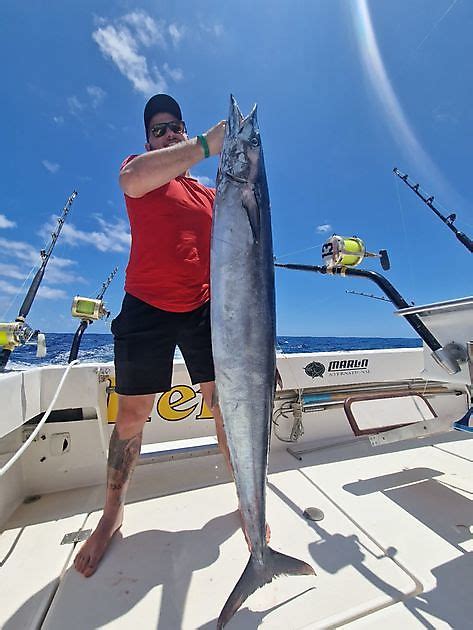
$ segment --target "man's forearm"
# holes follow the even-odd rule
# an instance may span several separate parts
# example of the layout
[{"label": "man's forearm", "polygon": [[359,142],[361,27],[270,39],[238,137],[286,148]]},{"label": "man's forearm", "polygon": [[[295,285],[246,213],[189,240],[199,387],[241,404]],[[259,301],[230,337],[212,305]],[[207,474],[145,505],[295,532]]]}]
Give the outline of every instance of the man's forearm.
[{"label": "man's forearm", "polygon": [[176,177],[184,173],[191,167],[203,159],[204,155],[202,147],[197,138],[192,138],[169,147],[148,152],[138,156],[122,169],[120,176],[120,186],[127,195],[133,197],[140,197],[151,191],[164,185]]}]

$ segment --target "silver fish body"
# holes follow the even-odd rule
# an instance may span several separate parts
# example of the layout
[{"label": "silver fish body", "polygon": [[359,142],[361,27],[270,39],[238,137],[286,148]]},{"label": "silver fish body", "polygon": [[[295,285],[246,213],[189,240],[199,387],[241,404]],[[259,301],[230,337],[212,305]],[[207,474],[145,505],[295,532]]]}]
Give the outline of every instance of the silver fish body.
[{"label": "silver fish body", "polygon": [[273,408],[276,366],[275,350],[276,332],[274,277],[270,207],[260,135],[256,115],[256,105],[247,117],[243,117],[233,96],[220,160],[212,230],[211,261],[211,312],[212,344],[215,367],[217,396],[223,419],[245,532],[251,551],[250,561],[219,616],[217,628],[222,628],[247,597],[258,588],[280,574],[314,574],[313,568],[301,561],[273,551],[266,543],[265,493],[271,421]]}]

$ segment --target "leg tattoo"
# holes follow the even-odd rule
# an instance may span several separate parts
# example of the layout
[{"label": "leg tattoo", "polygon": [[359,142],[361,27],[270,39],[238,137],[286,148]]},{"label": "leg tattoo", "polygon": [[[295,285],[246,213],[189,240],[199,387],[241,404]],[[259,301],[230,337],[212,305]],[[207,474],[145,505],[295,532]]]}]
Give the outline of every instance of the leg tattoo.
[{"label": "leg tattoo", "polygon": [[116,427],[112,434],[109,447],[108,466],[108,479],[107,483],[109,491],[114,491],[116,503],[123,503],[125,490],[134,468],[140,452],[142,436],[142,431],[136,435],[124,440],[120,439]]}]

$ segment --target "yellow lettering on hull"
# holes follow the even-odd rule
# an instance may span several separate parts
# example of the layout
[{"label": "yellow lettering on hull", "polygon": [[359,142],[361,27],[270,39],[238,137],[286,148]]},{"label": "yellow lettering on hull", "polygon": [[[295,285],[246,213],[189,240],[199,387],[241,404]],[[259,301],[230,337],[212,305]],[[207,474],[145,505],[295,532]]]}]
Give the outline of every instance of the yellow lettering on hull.
[{"label": "yellow lettering on hull", "polygon": [[[157,403],[157,414],[164,420],[173,422],[183,420],[190,417],[195,412],[195,420],[209,420],[213,419],[211,411],[205,402],[203,396],[195,392],[193,388],[187,385],[178,385],[161,395]],[[108,395],[107,402],[107,417],[109,425],[115,423],[118,409],[118,395],[113,392]],[[115,385],[115,380],[112,376],[110,384]]]}]

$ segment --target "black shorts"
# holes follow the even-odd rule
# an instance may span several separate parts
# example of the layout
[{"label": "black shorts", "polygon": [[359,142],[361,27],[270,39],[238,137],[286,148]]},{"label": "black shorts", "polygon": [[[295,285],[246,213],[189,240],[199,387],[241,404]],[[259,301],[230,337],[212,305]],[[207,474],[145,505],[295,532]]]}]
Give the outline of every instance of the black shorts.
[{"label": "black shorts", "polygon": [[168,391],[171,387],[174,355],[176,346],[180,348],[193,384],[211,381],[215,379],[211,346],[210,323],[210,301],[191,312],[180,313],[164,311],[146,303],[126,293],[119,315],[112,321],[111,330],[114,336],[115,392],[124,395],[141,395]]}]

